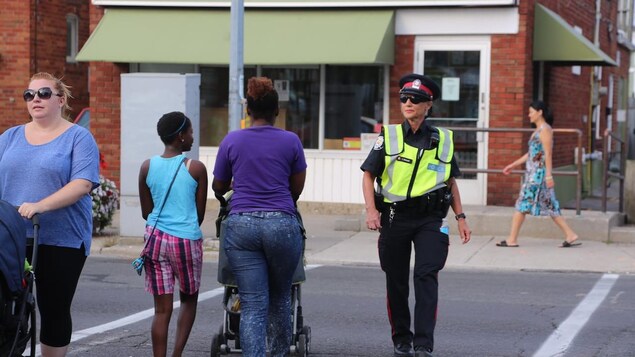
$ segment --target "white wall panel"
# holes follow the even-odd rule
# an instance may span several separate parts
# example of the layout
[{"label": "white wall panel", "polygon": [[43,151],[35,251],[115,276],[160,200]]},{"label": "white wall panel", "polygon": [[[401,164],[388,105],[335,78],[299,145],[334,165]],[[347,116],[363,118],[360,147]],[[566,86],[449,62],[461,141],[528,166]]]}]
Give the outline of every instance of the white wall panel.
[{"label": "white wall panel", "polygon": [[396,11],[395,24],[395,35],[447,35],[468,34],[472,35],[481,34],[487,35],[496,34],[518,34],[520,26],[518,7],[462,8],[444,8],[424,8],[400,9]]},{"label": "white wall panel", "polygon": [[[157,135],[156,126],[159,119],[164,113],[175,111],[181,111],[189,117],[192,123],[194,137],[199,137],[200,107],[200,74],[154,73],[132,73],[121,75],[121,164],[120,191],[121,195],[120,210],[120,236],[143,236],[145,222],[142,218],[138,192],[138,179],[139,169],[144,160],[163,152],[164,146]],[[187,157],[194,159],[199,157],[199,142],[195,141],[190,152],[185,153]]]}]

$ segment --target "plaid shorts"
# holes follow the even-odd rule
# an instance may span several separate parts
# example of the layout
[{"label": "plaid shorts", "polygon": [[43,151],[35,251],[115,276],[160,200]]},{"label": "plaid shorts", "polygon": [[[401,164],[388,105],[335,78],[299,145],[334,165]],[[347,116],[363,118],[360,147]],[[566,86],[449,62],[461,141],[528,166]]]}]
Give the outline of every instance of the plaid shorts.
[{"label": "plaid shorts", "polygon": [[[179,280],[179,287],[181,292],[190,295],[198,292],[200,286],[202,269],[202,239],[193,240],[180,238],[155,229],[152,237],[145,250],[146,259],[144,264],[145,276],[145,290],[154,295],[174,294],[175,278]],[[152,227],[146,226],[145,238],[150,235]]]}]

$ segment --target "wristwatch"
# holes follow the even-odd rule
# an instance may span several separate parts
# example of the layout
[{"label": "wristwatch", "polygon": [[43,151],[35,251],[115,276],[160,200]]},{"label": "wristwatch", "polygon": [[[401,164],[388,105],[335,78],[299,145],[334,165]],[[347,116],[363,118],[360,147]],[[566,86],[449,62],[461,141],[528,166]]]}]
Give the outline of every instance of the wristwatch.
[{"label": "wristwatch", "polygon": [[461,219],[466,219],[466,217],[465,213],[460,213],[456,215],[455,218],[457,221]]}]

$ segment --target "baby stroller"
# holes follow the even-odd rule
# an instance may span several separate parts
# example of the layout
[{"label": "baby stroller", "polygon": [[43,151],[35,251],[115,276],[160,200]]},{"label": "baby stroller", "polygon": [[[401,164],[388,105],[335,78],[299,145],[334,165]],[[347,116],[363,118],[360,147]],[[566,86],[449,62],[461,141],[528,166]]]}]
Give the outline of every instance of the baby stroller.
[{"label": "baby stroller", "polygon": [[35,357],[36,333],[35,299],[33,293],[34,273],[37,251],[37,238],[39,227],[37,215],[33,217],[32,221],[34,229],[33,236],[33,253],[32,266],[25,261],[27,241],[23,218],[12,205],[5,201],[0,200],[0,244],[3,248],[0,253],[0,357],[11,357],[22,356],[30,339],[30,356]]},{"label": "baby stroller", "polygon": [[[230,193],[228,198],[222,197],[217,197],[221,203],[219,214],[216,223],[216,234],[220,241],[217,282],[224,285],[224,292],[222,301],[223,311],[223,321],[218,333],[213,335],[211,346],[211,357],[217,357],[242,352],[241,348],[239,331],[240,317],[240,307],[239,290],[223,249],[223,241],[227,222],[225,220],[229,214],[230,208],[229,199]],[[291,302],[292,338],[290,348],[290,354],[294,356],[308,356],[310,348],[311,330],[309,326],[304,325],[302,309],[301,283],[305,281],[305,277],[303,253],[294,274],[291,292]],[[306,237],[301,217],[297,213],[305,240]],[[303,251],[304,253],[304,240],[303,242]]]}]

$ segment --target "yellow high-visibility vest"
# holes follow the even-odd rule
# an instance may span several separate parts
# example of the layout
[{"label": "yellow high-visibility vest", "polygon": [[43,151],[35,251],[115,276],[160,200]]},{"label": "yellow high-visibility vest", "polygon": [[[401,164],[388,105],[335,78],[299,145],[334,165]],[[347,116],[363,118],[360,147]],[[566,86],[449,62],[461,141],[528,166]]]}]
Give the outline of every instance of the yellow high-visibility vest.
[{"label": "yellow high-visibility vest", "polygon": [[439,142],[436,149],[426,150],[405,144],[404,138],[403,127],[399,125],[384,125],[385,156],[385,168],[382,174],[381,181],[382,185],[381,192],[384,197],[384,202],[399,202],[411,198],[421,196],[444,186],[446,181],[450,178],[451,167],[450,163],[453,156],[453,132],[447,129],[432,127],[433,130],[438,130],[439,136]]}]

